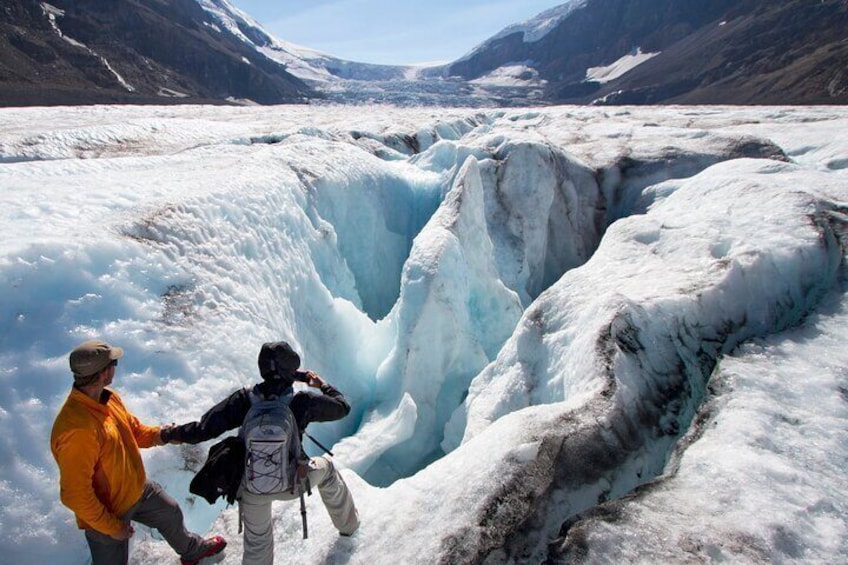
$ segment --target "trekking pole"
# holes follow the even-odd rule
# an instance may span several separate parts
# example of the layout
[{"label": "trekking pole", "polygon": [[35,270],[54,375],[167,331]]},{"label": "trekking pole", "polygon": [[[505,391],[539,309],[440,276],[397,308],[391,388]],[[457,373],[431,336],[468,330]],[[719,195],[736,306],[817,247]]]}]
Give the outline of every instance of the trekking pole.
[{"label": "trekking pole", "polygon": [[305,435],[313,442],[330,456],[334,456],[332,452],[322,444],[304,430],[304,435]]},{"label": "trekking pole", "polygon": [[307,517],[304,497],[303,490],[300,493],[300,504],[302,520],[303,534],[303,539],[307,539],[308,537]]}]

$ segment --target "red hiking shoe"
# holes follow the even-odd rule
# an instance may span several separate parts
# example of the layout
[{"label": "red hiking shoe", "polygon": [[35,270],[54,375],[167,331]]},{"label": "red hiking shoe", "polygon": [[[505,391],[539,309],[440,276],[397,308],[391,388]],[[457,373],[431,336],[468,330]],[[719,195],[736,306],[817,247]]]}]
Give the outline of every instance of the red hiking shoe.
[{"label": "red hiking shoe", "polygon": [[181,565],[198,565],[203,559],[217,555],[223,551],[227,544],[223,537],[219,535],[216,535],[205,540],[204,541],[204,551],[196,557],[192,559],[181,558]]}]

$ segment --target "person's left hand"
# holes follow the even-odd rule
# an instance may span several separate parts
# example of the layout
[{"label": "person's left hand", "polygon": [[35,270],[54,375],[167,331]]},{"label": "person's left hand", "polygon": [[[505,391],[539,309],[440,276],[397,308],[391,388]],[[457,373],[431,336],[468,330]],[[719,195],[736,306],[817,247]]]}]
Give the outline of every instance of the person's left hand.
[{"label": "person's left hand", "polygon": [[134,529],[129,522],[123,522],[122,526],[120,531],[114,534],[110,534],[110,537],[118,541],[122,541],[130,539],[134,533]]},{"label": "person's left hand", "polygon": [[158,441],[155,445],[165,445],[166,443],[178,445],[184,442],[182,442],[175,440],[164,441],[162,435],[163,432],[175,427],[175,423],[173,423],[160,426]]}]

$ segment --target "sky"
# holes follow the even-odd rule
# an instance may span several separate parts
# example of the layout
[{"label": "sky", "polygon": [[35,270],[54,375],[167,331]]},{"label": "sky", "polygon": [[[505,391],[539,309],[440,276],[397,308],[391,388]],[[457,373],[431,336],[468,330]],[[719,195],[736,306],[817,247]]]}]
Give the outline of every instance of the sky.
[{"label": "sky", "polygon": [[[68,351],[87,338],[102,338],[125,349],[114,384],[128,408],[147,424],[193,421],[233,390],[257,382],[256,356],[262,342],[282,339],[292,343],[304,362],[343,392],[353,408],[349,417],[307,430],[332,451],[359,509],[362,527],[350,540],[338,537],[317,495],[307,498],[310,539],[304,541],[296,503],[273,505],[278,563],[371,565],[505,560],[502,545],[526,562],[543,562],[565,522],[576,519],[564,560],[622,563],[763,562],[836,563],[848,552],[848,373],[844,216],[848,203],[848,111],[843,107],[554,107],[506,110],[322,106],[103,106],[0,109],[0,425],[0,554],[10,563],[80,564],[87,558],[86,542],[58,497],[58,472],[47,448],[53,419],[69,392]],[[172,445],[143,450],[147,473],[180,502],[191,530],[223,534],[229,541],[224,564],[241,563],[237,510],[190,497],[187,486],[212,442],[196,446]],[[149,565],[175,561],[161,537],[138,526],[130,562]]]},{"label": "sky", "polygon": [[563,3],[562,1],[540,0],[512,1],[470,0],[462,2],[443,0],[420,2],[381,0],[297,0],[277,3],[264,0],[231,0],[232,4],[252,17],[278,39],[319,50],[342,59],[368,63],[397,65],[450,62],[459,59],[475,47],[507,26],[527,20],[548,9]]}]

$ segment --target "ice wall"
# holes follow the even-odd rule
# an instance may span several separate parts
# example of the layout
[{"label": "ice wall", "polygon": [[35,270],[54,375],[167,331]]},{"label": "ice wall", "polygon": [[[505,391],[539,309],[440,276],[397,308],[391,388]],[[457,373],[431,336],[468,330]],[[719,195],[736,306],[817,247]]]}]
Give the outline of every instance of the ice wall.
[{"label": "ice wall", "polygon": [[[689,425],[720,355],[745,339],[797,324],[835,282],[844,257],[844,220],[830,212],[839,206],[795,189],[806,175],[793,167],[761,161],[731,161],[674,186],[673,194],[646,213],[613,224],[595,255],[585,265],[566,274],[527,310],[499,357],[473,381],[465,405],[467,422],[464,442],[477,443],[479,435],[494,440],[498,422],[520,415],[528,431],[522,441],[539,445],[537,457],[529,464],[516,464],[514,473],[479,508],[480,525],[463,533],[456,545],[481,559],[543,559],[547,540],[555,538],[563,525],[589,507],[624,494],[660,473],[676,440]],[[825,174],[814,182],[833,183]],[[463,555],[454,548],[445,555]],[[560,404],[541,407],[560,398]]]},{"label": "ice wall", "polygon": [[[447,115],[383,109],[365,117],[359,109],[109,108],[5,111],[0,147],[0,201],[2,302],[0,419],[21,425],[0,442],[0,452],[9,463],[0,472],[0,537],[16,542],[3,550],[16,560],[24,547],[49,561],[79,562],[87,551],[53,492],[57,472],[44,447],[53,416],[68,390],[67,351],[77,342],[96,335],[121,344],[131,353],[121,364],[124,399],[147,422],[193,419],[234,389],[254,382],[257,346],[268,339],[288,339],[301,351],[305,366],[317,370],[346,393],[354,408],[350,418],[309,430],[332,447],[363,506],[364,528],[354,550],[339,549],[317,523],[313,543],[293,546],[309,562],[326,562],[329,555],[355,563],[397,562],[543,560],[547,543],[584,511],[656,476],[691,419],[716,360],[740,341],[795,324],[814,308],[842,265],[844,183],[839,182],[843,120],[819,130],[824,110],[786,111],[707,109],[686,111],[570,108]],[[150,473],[182,496],[192,528],[205,528],[216,516],[236,555],[240,544],[233,512],[188,499],[187,484],[206,449],[171,446],[145,454]],[[792,139],[786,154],[742,136],[760,119],[810,124],[810,131],[831,133],[835,144],[817,148],[812,132]],[[281,508],[274,521],[285,526],[278,543],[296,543],[298,523]],[[158,542],[136,549],[142,562],[161,562]],[[731,160],[748,153],[773,160]],[[783,125],[763,133],[788,136]],[[786,164],[788,153],[804,164]]]},{"label": "ice wall", "polygon": [[[602,196],[592,170],[550,145],[533,140],[514,140],[495,135],[482,137],[467,145],[442,140],[412,161],[426,171],[439,171],[451,187],[444,202],[420,233],[405,264],[399,300],[389,317],[397,328],[397,338],[391,352],[377,372],[376,408],[367,416],[360,437],[344,442],[338,450],[361,473],[375,484],[386,484],[413,473],[457,445],[463,429],[459,418],[445,431],[446,423],[465,397],[471,378],[492,361],[518,320],[522,309],[566,271],[585,262],[598,244],[605,219]],[[367,443],[380,448],[366,447],[361,438],[374,438]]]}]

